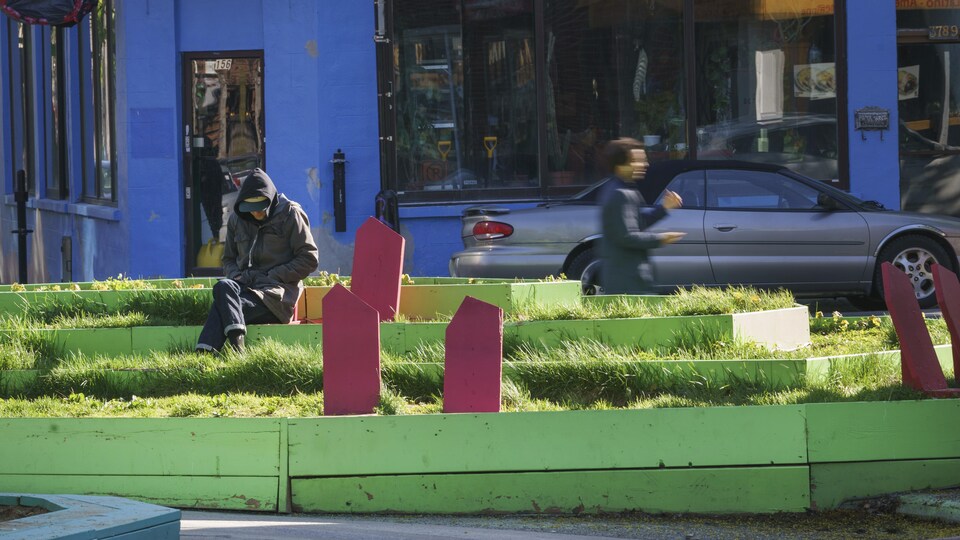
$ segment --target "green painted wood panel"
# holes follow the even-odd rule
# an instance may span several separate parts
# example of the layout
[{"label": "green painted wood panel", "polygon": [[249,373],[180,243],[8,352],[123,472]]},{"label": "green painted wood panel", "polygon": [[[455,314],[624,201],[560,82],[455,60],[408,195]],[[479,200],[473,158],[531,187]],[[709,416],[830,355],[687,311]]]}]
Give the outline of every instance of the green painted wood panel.
[{"label": "green painted wood panel", "polygon": [[4,444],[0,445],[0,474],[131,475],[262,476],[277,476],[279,469],[279,419],[116,419],[84,418],[78,419],[0,419],[0,433],[4,433]]},{"label": "green painted wood panel", "polygon": [[271,339],[278,342],[288,344],[298,344],[311,347],[320,345],[322,341],[322,325],[316,324],[271,324],[267,325],[248,325],[246,340],[249,345],[254,345],[265,339]]},{"label": "green painted wood panel", "polygon": [[652,347],[670,345],[682,339],[695,342],[705,334],[714,335],[719,339],[733,339],[733,320],[731,315],[710,315],[708,316],[660,317],[623,319],[597,319],[596,333],[597,339],[609,345]]},{"label": "green painted wood panel", "polygon": [[40,373],[40,370],[0,370],[0,390],[6,396],[14,396],[28,388],[35,383]]},{"label": "green painted wood panel", "polygon": [[436,322],[434,323],[381,323],[381,335],[383,334],[385,326],[399,326],[403,333],[403,350],[398,352],[408,352],[416,350],[419,346],[437,343],[442,343],[445,339],[445,333],[448,322]]},{"label": "green painted wood panel", "polygon": [[955,429],[960,423],[960,399],[939,400],[813,404],[806,405],[810,463],[851,462],[908,459],[960,458],[960,430]]},{"label": "green painted wood panel", "polygon": [[169,507],[216,510],[244,510],[277,511],[278,477],[228,476],[189,476],[105,475],[0,474],[0,486],[12,492],[118,496]]},{"label": "green painted wood panel", "polygon": [[814,464],[810,466],[811,478],[811,502],[814,509],[825,510],[835,508],[846,500],[873,497],[896,492],[929,489],[939,489],[960,486],[960,459],[888,461],[857,463]]},{"label": "green painted wood panel", "polygon": [[[201,326],[148,326],[146,327],[132,327],[131,332],[131,351],[135,353],[148,353],[152,351],[161,351],[184,347],[189,350],[195,346],[201,330]],[[84,351],[88,356],[91,352]]]},{"label": "green painted wood panel", "polygon": [[290,476],[376,475],[498,471],[528,471],[593,469],[805,464],[807,460],[803,406],[766,406],[665,409],[468,414],[445,414],[386,417],[363,416],[289,420]]},{"label": "green painted wood panel", "polygon": [[575,306],[579,304],[582,298],[580,281],[559,281],[551,282],[513,283],[510,288],[510,309],[514,310],[519,307],[532,304],[542,306],[566,305]]},{"label": "green painted wood panel", "polygon": [[515,512],[545,514],[570,514],[632,511],[717,513],[748,512],[752,513],[803,512],[809,505],[809,472],[806,466],[782,467],[543,472],[539,473],[374,476],[300,479],[291,479],[293,509],[298,512],[370,513],[375,512],[430,513],[466,513]]},{"label": "green painted wood panel", "polygon": [[565,341],[596,339],[596,320],[566,320],[558,321],[548,320],[546,321],[529,321],[504,323],[504,340],[517,339],[525,343],[537,343],[549,347],[555,346]]},{"label": "green painted wood panel", "polygon": [[132,328],[85,328],[83,329],[58,330],[53,331],[58,343],[62,344],[65,351],[82,352],[89,356],[96,354],[112,356],[130,354],[132,350]]}]

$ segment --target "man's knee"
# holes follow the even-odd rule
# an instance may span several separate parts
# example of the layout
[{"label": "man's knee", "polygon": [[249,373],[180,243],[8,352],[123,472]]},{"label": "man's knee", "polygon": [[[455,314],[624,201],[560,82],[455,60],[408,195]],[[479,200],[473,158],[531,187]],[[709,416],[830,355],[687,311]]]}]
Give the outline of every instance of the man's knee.
[{"label": "man's knee", "polygon": [[231,295],[239,295],[240,289],[239,285],[234,280],[221,280],[213,285],[213,297],[219,299]]}]

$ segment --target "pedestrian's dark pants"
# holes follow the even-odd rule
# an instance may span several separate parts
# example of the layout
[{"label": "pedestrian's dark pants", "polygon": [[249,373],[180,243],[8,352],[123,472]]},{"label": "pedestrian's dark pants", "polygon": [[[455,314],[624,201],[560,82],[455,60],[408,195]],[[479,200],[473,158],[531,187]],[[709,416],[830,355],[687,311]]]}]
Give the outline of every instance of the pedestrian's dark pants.
[{"label": "pedestrian's dark pants", "polygon": [[213,287],[213,305],[209,312],[207,320],[200,334],[196,348],[205,350],[218,351],[224,346],[229,332],[236,330],[246,334],[246,324],[261,324],[280,323],[279,319],[265,306],[257,295],[234,280],[224,279],[217,282]]}]

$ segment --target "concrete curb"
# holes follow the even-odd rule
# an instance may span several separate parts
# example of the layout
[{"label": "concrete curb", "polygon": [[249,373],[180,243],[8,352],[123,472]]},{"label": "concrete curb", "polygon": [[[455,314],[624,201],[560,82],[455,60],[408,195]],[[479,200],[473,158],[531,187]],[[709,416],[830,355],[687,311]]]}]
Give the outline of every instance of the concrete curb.
[{"label": "concrete curb", "polygon": [[939,519],[945,521],[960,523],[960,493],[952,492],[948,493],[917,493],[905,494],[898,497],[899,504],[897,512],[901,514],[919,517]]},{"label": "concrete curb", "polygon": [[0,537],[11,540],[34,540],[67,538],[74,540],[121,538],[125,540],[178,540],[181,514],[180,510],[109,496],[51,495],[0,493],[0,504],[44,507],[50,512],[0,523]]}]

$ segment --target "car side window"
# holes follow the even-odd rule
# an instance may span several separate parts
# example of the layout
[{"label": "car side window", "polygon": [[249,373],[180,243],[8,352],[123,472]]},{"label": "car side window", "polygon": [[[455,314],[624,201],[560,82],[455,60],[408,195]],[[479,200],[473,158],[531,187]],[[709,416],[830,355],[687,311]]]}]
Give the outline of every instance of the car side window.
[{"label": "car side window", "polygon": [[[665,189],[677,193],[683,201],[682,208],[704,208],[705,188],[704,170],[698,170],[696,171],[688,171],[678,175],[669,183]],[[663,193],[662,192],[655,204],[662,204]]]},{"label": "car side window", "polygon": [[818,191],[794,179],[774,172],[735,170],[712,170],[708,172],[706,186],[707,207],[717,209],[778,210],[818,210],[817,203]]}]

